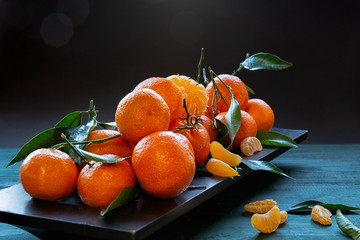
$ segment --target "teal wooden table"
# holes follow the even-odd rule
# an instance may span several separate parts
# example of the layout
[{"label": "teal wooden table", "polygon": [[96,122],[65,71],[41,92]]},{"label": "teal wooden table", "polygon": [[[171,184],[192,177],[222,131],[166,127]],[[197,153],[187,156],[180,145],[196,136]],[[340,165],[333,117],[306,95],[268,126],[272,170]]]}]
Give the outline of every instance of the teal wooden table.
[{"label": "teal wooden table", "polygon": [[[360,176],[359,172],[360,166],[360,144],[346,145],[316,145],[300,144],[298,149],[292,149],[271,161],[296,180],[261,171],[255,172],[214,197],[195,208],[151,235],[149,239],[279,239],[350,239],[338,228],[334,215],[332,219],[334,223],[330,226],[322,226],[312,221],[310,215],[298,215],[290,214],[286,223],[280,226],[274,234],[261,234],[252,228],[250,223],[251,215],[243,209],[244,204],[254,201],[272,198],[278,202],[280,209],[285,210],[298,203],[308,200],[316,200],[328,203],[339,203],[347,205],[360,207]],[[19,183],[18,174],[19,164],[5,169],[6,165],[18,149],[0,149],[0,189]],[[25,231],[4,223],[0,223],[0,239],[40,239]],[[360,226],[360,212],[355,212],[347,215],[356,225]],[[39,235],[43,239],[49,239],[48,235],[39,231]]]}]

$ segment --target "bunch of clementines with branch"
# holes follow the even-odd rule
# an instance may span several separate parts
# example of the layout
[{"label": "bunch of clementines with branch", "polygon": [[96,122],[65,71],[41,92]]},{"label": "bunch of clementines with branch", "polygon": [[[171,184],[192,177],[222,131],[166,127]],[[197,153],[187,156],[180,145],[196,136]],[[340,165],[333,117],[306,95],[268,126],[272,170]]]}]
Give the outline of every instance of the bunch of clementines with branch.
[{"label": "bunch of clementines with branch", "polygon": [[[274,114],[271,107],[263,100],[257,98],[249,99],[249,92],[254,94],[253,90],[244,84],[237,75],[241,69],[256,70],[262,69],[277,70],[288,68],[291,64],[272,54],[262,53],[248,56],[232,74],[216,74],[212,68],[203,68],[204,53],[202,49],[198,68],[197,81],[183,75],[173,75],[165,78],[159,77],[148,78],[137,85],[134,90],[121,99],[116,109],[114,122],[104,123],[97,120],[98,113],[92,100],[88,111],[78,111],[68,114],[52,128],[40,133],[23,146],[8,166],[22,161],[19,174],[23,188],[31,197],[44,200],[55,201],[68,198],[76,189],[82,201],[88,206],[101,208],[101,215],[136,198],[140,189],[150,196],[157,198],[173,198],[187,190],[198,169],[225,178],[239,176],[241,163],[255,170],[266,170],[288,176],[272,163],[244,159],[239,155],[250,156],[266,145],[276,146],[297,147],[296,143],[288,137],[271,131],[274,123]],[[230,152],[233,149],[241,149],[241,155]],[[88,121],[83,124],[83,115],[88,115]]]}]

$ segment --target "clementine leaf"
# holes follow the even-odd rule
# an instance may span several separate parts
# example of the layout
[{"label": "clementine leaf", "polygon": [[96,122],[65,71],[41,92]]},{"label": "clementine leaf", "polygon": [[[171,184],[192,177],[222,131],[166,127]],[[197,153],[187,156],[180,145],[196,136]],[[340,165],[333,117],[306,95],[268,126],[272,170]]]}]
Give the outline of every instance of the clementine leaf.
[{"label": "clementine leaf", "polygon": [[75,111],[77,112],[73,112],[67,115],[56,124],[55,127],[77,127],[81,125],[82,119],[82,114],[87,113],[83,111]]},{"label": "clementine leaf", "polygon": [[294,64],[288,62],[281,59],[277,56],[269,53],[264,53],[260,52],[253,55],[245,59],[240,65],[249,70],[264,70],[262,69],[269,70],[282,70],[290,67]]},{"label": "clementine leaf", "polygon": [[340,209],[339,208],[336,212],[336,220],[338,225],[342,232],[343,232],[349,236],[356,240],[359,240],[360,238],[360,229],[346,217],[343,215]]},{"label": "clementine leaf", "polygon": [[109,163],[115,163],[121,161],[122,161],[131,157],[131,156],[120,158],[115,158],[107,157],[100,155],[89,152],[79,148],[76,148],[77,152],[78,151],[84,156],[88,159],[98,162]]},{"label": "clementine leaf", "polygon": [[330,211],[334,212],[338,210],[339,209],[343,211],[360,210],[360,208],[356,207],[348,206],[341,204],[329,204],[314,200],[309,200],[311,201],[306,201],[293,206],[287,211],[290,212],[296,212],[307,211],[311,211],[312,209],[315,205],[319,205],[322,206]]},{"label": "clementine leaf", "polygon": [[238,103],[236,99],[233,97],[228,111],[225,117],[226,124],[231,142],[230,145],[230,149],[232,146],[232,144],[239,129],[241,124],[241,111]]},{"label": "clementine leaf", "polygon": [[223,143],[225,138],[228,133],[228,129],[226,125],[224,123],[219,120],[215,118],[217,130],[218,135],[218,139],[217,141],[221,143]]},{"label": "clementine leaf", "polygon": [[279,168],[274,164],[270,162],[265,161],[253,160],[242,159],[242,161],[241,163],[246,165],[248,167],[253,170],[262,170],[267,171],[287,177],[294,179],[293,178],[286,174]]},{"label": "clementine leaf", "polygon": [[117,129],[116,122],[98,122],[98,125],[103,128],[106,129],[111,130],[115,130]]},{"label": "clementine leaf", "polygon": [[297,148],[298,147],[296,142],[289,137],[280,133],[276,132],[268,131],[259,131],[258,129],[256,137],[259,139],[262,145],[272,146],[279,147],[293,147]]},{"label": "clementine leaf", "polygon": [[100,215],[103,216],[110,211],[123,205],[131,201],[136,199],[138,196],[139,195],[137,189],[134,187],[125,187],[120,193],[116,199],[112,202],[110,204],[105,210],[105,208],[101,210]]}]

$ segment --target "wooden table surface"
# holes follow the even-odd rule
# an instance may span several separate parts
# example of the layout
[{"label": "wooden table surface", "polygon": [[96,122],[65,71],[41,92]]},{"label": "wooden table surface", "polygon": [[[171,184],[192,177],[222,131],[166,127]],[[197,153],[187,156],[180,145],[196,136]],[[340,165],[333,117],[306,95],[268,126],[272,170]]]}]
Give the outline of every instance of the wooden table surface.
[{"label": "wooden table surface", "polygon": [[[281,210],[285,210],[298,203],[309,200],[316,200],[328,203],[339,203],[352,206],[360,207],[360,176],[359,172],[360,166],[360,144],[344,145],[320,145],[300,144],[298,149],[292,149],[271,161],[289,175],[295,178],[295,180],[266,172],[260,171],[255,172],[189,212],[180,217],[152,235],[149,239],[264,239],[352,239],[341,232],[336,223],[335,216],[331,217],[334,223],[330,226],[322,226],[312,221],[310,214],[298,215],[290,214],[286,223],[282,225],[273,234],[259,234],[250,224],[251,215],[244,210],[244,204],[254,201],[270,198],[277,201]],[[19,183],[18,174],[19,164],[5,169],[5,166],[15,154],[18,149],[0,149],[0,189]],[[25,231],[13,226],[0,222],[0,239],[40,239]],[[360,227],[360,212],[345,215]],[[40,232],[42,239],[49,239],[49,235]]]}]

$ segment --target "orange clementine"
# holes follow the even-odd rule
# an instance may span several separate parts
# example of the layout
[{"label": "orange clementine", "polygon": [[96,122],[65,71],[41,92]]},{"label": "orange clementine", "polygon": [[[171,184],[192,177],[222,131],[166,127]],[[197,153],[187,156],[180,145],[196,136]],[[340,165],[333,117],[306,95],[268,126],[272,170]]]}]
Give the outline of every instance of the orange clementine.
[{"label": "orange clementine", "polygon": [[167,130],[170,122],[170,110],[163,98],[153,90],[149,89],[139,89],[128,94],[120,101],[117,107],[115,115],[115,119],[118,130],[124,139],[134,144],[147,135],[154,132]]},{"label": "orange clementine", "polygon": [[[240,148],[241,141],[246,138],[249,137],[255,137],[257,133],[257,126],[255,120],[246,112],[242,110],[241,111],[241,124],[239,129],[234,139],[234,141],[232,147],[233,149],[237,149]],[[222,112],[215,117],[226,125],[225,116],[227,112]],[[229,144],[229,138],[228,136],[225,140],[225,144]]]},{"label": "orange clementine", "polygon": [[[81,199],[85,204],[92,207],[105,208],[113,201],[117,198],[121,191],[126,187],[135,187],[135,176],[131,167],[129,163],[123,160],[119,162],[110,164],[98,162],[90,162],[93,164],[92,166],[86,165],[81,171],[78,178],[77,185],[78,192]],[[119,158],[120,157],[112,154],[105,154],[104,156],[115,158]]]},{"label": "orange clementine", "polygon": [[38,149],[28,155],[22,163],[19,172],[20,181],[24,189],[31,197],[44,200],[54,201],[64,199],[70,196],[75,191],[78,174],[77,167],[69,155],[59,150],[45,149]]},{"label": "orange clementine", "polygon": [[262,214],[254,214],[251,219],[251,225],[258,231],[264,233],[269,233],[273,232],[277,229],[279,225],[281,220],[280,211],[278,207],[274,206],[271,210],[266,213]]},{"label": "orange clementine", "polygon": [[[189,114],[194,116],[199,117],[205,112],[208,99],[206,93],[205,88],[202,84],[198,84],[197,82],[190,78],[182,75],[173,75],[166,78],[177,84],[182,94],[182,97],[186,100],[186,104]],[[184,107],[179,115],[182,117],[186,117],[186,113]]]},{"label": "orange clementine", "polygon": [[261,99],[257,99],[253,98],[255,99],[250,99],[246,108],[245,107],[245,111],[249,113],[255,121],[257,125],[257,129],[263,131],[269,131],[272,129],[274,122],[274,114],[272,109],[266,102]]},{"label": "orange clementine", "polygon": [[[248,103],[249,97],[248,92],[244,83],[236,76],[226,74],[222,74],[214,79],[216,84],[217,85],[222,96],[224,97],[225,101],[221,98],[219,94],[217,94],[218,108],[219,112],[224,112],[228,111],[227,105],[230,106],[232,97],[231,98],[231,94],[224,84],[219,80],[219,78],[230,88],[233,95],[239,104],[240,109],[243,110],[245,109]],[[214,96],[214,89],[213,82],[210,82],[206,87],[206,93],[208,97],[208,101],[207,105],[211,110]],[[218,115],[217,111],[214,115]]]},{"label": "orange clementine", "polygon": [[[87,146],[87,151],[100,155],[107,154],[112,154],[116,155],[120,157],[127,157],[132,155],[132,151],[133,147],[123,138],[121,137],[117,137],[117,138],[106,141],[102,143],[94,143]],[[95,130],[89,133],[87,140],[89,141],[102,139],[117,135],[119,135],[119,131],[111,130],[101,129],[99,130]]]},{"label": "orange clementine", "polygon": [[210,138],[210,143],[217,140],[218,139],[218,135],[216,127],[216,122],[212,123],[212,118],[205,115],[202,115],[201,118],[201,125],[203,125],[206,129]]},{"label": "orange clementine", "polygon": [[189,141],[185,136],[168,131],[163,131],[150,134],[139,141],[134,149],[132,157],[132,164],[137,180],[144,191],[151,196],[158,198],[173,198],[184,192],[192,181],[195,173],[195,159],[193,150]]},{"label": "orange clementine", "polygon": [[[192,146],[194,151],[195,157],[196,166],[201,166],[205,163],[208,158],[210,149],[210,138],[208,133],[206,129],[203,125],[199,124],[201,125],[196,128],[198,129],[183,129],[179,131],[175,132],[184,135],[190,142]],[[179,128],[185,127],[187,124],[186,120],[180,119],[176,121],[171,123],[169,127],[169,131]]]},{"label": "orange clementine", "polygon": [[332,223],[331,217],[332,215],[330,211],[322,206],[318,205],[315,205],[312,209],[311,215],[313,220],[314,221],[319,223],[323,225],[331,225]]},{"label": "orange clementine", "polygon": [[168,106],[170,111],[170,122],[179,118],[180,114],[183,110],[183,105],[182,94],[179,88],[171,81],[167,79],[158,77],[153,77],[145,80],[138,84],[134,90],[137,91],[135,90],[146,88],[154,90],[156,92],[164,99]]},{"label": "orange clementine", "polygon": [[259,139],[255,137],[247,137],[241,141],[240,146],[241,151],[243,152],[245,156],[252,156],[255,152],[262,151],[262,145]]}]

